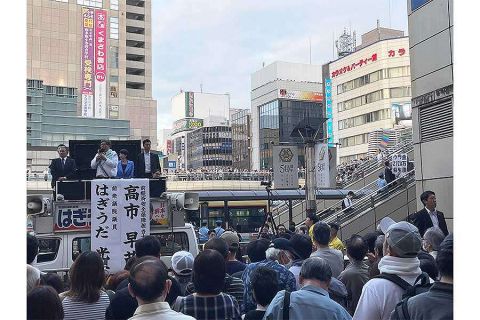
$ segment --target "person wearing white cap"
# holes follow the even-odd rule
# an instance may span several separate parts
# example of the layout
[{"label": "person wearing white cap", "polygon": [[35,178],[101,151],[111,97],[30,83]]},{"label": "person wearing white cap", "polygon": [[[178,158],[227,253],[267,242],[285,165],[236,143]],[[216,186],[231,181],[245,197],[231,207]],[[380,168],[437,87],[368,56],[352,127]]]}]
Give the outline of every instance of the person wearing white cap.
[{"label": "person wearing white cap", "polygon": [[172,277],[176,279],[180,285],[181,291],[181,295],[184,296],[187,285],[192,281],[192,273],[194,260],[193,256],[190,252],[184,251],[178,251],[172,256],[171,260],[172,270],[173,272]]},{"label": "person wearing white cap", "polygon": [[[385,217],[380,223],[380,229],[385,235],[385,239],[383,248],[384,254],[378,265],[381,274],[392,274],[397,276],[412,285],[422,272],[420,268],[420,262],[417,256],[422,246],[422,240],[418,229],[413,225],[407,222],[403,221],[397,223],[389,217]],[[366,319],[371,320],[388,320],[397,303],[401,301],[404,291],[401,287],[389,280],[380,278],[373,278],[364,285],[353,319],[362,320]]]}]

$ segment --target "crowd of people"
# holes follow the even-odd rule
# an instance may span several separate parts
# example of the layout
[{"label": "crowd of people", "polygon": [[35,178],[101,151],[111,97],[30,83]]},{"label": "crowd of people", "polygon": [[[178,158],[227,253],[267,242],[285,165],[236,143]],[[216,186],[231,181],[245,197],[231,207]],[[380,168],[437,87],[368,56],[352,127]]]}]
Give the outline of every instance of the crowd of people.
[{"label": "crowd of people", "polygon": [[114,274],[106,274],[101,257],[97,252],[83,252],[75,260],[68,274],[68,281],[64,282],[57,274],[43,274],[31,264],[38,252],[38,242],[34,236],[27,235],[27,319],[258,319],[409,319],[453,319],[453,238],[444,225],[443,214],[436,210],[435,193],[428,191],[420,196],[426,208],[411,217],[411,222],[404,221],[396,222],[387,216],[381,220],[376,231],[363,236],[354,234],[343,243],[338,237],[339,225],[318,221],[315,215],[307,217],[306,229],[289,229],[280,224],[277,230],[263,228],[259,238],[249,242],[246,248],[246,262],[240,253],[240,240],[236,232],[223,229],[220,223],[196,258],[186,251],[178,251],[172,256],[170,270],[160,258],[161,243],[156,236],[147,236],[135,242],[135,256],[130,259],[123,270]]}]

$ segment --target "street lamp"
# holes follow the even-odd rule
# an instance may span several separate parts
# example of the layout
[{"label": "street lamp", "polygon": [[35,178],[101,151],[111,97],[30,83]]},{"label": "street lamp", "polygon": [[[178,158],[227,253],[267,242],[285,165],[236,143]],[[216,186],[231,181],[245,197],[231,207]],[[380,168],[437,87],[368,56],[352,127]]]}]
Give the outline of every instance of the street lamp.
[{"label": "street lamp", "polygon": [[329,118],[321,118],[307,118],[299,122],[297,126],[293,130],[290,137],[295,138],[301,137],[305,146],[305,165],[306,171],[305,184],[306,206],[306,214],[316,213],[316,195],[315,191],[316,187],[315,166],[315,144],[322,139],[316,139],[324,122],[326,122]]}]

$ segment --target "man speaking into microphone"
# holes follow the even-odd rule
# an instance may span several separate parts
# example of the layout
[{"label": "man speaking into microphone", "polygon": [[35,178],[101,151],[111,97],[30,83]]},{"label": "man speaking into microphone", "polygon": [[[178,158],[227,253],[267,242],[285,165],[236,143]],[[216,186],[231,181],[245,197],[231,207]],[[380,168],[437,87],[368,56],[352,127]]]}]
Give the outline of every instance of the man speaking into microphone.
[{"label": "man speaking into microphone", "polygon": [[118,157],[115,151],[111,150],[111,142],[108,140],[102,140],[98,152],[92,160],[91,163],[91,168],[96,170],[96,178],[112,178],[116,177],[117,173]]}]

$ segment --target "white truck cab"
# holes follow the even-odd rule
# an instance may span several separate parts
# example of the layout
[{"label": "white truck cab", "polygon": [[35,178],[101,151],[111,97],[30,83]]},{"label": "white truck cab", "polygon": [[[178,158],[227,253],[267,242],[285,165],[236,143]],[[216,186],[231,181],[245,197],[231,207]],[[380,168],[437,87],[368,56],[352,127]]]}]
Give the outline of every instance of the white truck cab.
[{"label": "white truck cab", "polygon": [[[27,212],[30,221],[27,230],[35,235],[39,242],[39,252],[32,265],[44,272],[67,272],[73,263],[77,255],[83,252],[91,250],[90,215],[90,201],[52,201],[44,196],[39,195],[27,196]],[[195,258],[199,252],[198,243],[195,231],[192,225],[184,222],[183,212],[180,210],[168,215],[168,219],[164,220],[160,226],[153,223],[155,219],[153,209],[151,215],[150,235],[158,237],[161,243],[161,259],[170,269],[172,255],[180,250],[189,251]],[[158,203],[166,199],[152,199],[151,203]]]}]

